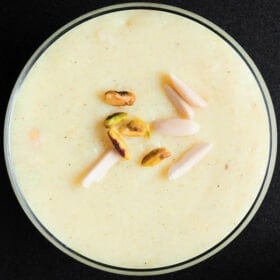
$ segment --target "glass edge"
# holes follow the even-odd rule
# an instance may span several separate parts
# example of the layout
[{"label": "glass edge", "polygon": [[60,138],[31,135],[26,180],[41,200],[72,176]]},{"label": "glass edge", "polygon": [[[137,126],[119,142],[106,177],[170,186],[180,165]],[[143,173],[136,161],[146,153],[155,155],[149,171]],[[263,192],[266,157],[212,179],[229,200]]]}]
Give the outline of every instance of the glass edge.
[{"label": "glass edge", "polygon": [[[99,269],[107,272],[125,275],[146,276],[165,274],[181,270],[199,263],[216,254],[231,242],[239,235],[252,219],[255,215],[261,204],[267,192],[274,172],[277,152],[277,127],[275,113],[270,94],[262,75],[253,61],[247,53],[239,44],[239,43],[221,28],[212,22],[197,14],[181,8],[164,4],[148,2],[133,2],[107,6],[94,10],[80,16],[69,22],[60,28],[50,36],[40,45],[27,62],[20,73],[14,86],[7,107],[4,124],[4,132],[3,136],[4,154],[6,166],[12,188],[23,210],[33,224],[45,238],[67,255],[91,267]],[[191,17],[197,19],[213,29],[224,37],[233,44],[245,58],[260,82],[260,85],[264,93],[267,104],[268,116],[271,122],[271,156],[269,160],[268,169],[262,191],[255,204],[246,218],[234,232],[221,244],[198,259],[191,261],[186,264],[180,264],[156,270],[132,270],[132,269],[108,267],[106,265],[98,264],[79,256],[51,236],[36,218],[24,199],[22,194],[15,179],[15,175],[12,169],[12,162],[10,148],[10,137],[9,133],[10,129],[11,119],[15,101],[15,97],[22,82],[33,65],[39,57],[50,45],[55,38],[80,22],[97,14],[107,12],[118,9],[137,8],[145,8],[165,9],[168,11],[174,11]]]}]

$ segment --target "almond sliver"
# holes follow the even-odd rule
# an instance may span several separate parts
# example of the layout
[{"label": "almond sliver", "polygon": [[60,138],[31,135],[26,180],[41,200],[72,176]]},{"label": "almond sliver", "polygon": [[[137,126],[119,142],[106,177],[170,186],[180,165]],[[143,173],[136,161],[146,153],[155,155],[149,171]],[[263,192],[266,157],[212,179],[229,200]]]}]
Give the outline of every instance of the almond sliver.
[{"label": "almond sliver", "polygon": [[164,85],[164,87],[166,91],[168,97],[179,114],[190,119],[192,119],[194,115],[194,111],[191,106],[182,99],[179,95],[174,89],[167,85]]},{"label": "almond sliver", "polygon": [[153,122],[153,126],[156,131],[164,135],[175,136],[183,136],[192,135],[198,132],[200,127],[199,124],[191,120],[184,119],[178,118],[169,118],[171,119],[158,120]]},{"label": "almond sliver", "polygon": [[108,150],[102,157],[95,165],[83,180],[82,182],[82,186],[86,188],[90,187],[90,185],[96,182],[99,182],[107,173],[110,169],[112,167],[121,159],[121,156],[114,150]]},{"label": "almond sliver", "polygon": [[183,175],[199,162],[210,151],[212,147],[212,143],[201,143],[194,146],[184,154],[182,158],[170,167],[168,171],[168,176],[169,180],[173,180],[178,178]]},{"label": "almond sliver", "polygon": [[197,107],[205,107],[207,106],[207,102],[201,97],[196,93],[187,85],[181,80],[173,74],[169,74],[169,77],[175,90],[177,91],[180,96],[192,106]]}]

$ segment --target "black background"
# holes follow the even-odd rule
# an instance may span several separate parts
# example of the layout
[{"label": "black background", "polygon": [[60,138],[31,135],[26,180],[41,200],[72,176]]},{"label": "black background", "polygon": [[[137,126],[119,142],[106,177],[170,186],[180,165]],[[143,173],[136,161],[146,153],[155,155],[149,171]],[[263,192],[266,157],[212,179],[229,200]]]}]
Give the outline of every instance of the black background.
[{"label": "black background", "polygon": [[[128,279],[128,277],[115,275],[93,269],[77,262],[65,255],[48,242],[35,228],[24,214],[17,201],[11,188],[6,171],[2,155],[1,169],[0,206],[1,219],[0,240],[0,280],[15,279]],[[69,1],[51,0],[37,0],[15,1],[1,0],[0,7],[1,54],[0,58],[2,73],[0,80],[1,112],[1,125],[3,126],[6,107],[13,85],[21,69],[38,46],[50,35],[60,27],[76,17],[91,10],[111,4],[121,3],[123,1],[99,1],[73,0]],[[249,279],[254,276],[267,276],[279,279],[280,267],[280,218],[279,163],[278,159],[271,186],[262,205],[253,220],[243,232],[228,246],[220,252],[206,261],[188,269],[175,273],[149,278],[156,279]],[[188,0],[184,1],[159,1],[163,3],[170,4],[187,9],[209,19],[221,27],[231,35],[244,47],[261,71],[271,93],[277,117],[279,117],[280,93],[280,0],[258,0],[254,1],[220,0]]]}]

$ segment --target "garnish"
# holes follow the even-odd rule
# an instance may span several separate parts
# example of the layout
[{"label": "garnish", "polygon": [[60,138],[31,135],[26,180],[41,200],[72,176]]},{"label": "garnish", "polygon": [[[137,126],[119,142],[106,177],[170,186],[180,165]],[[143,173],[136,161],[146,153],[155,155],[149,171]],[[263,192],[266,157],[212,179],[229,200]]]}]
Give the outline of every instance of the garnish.
[{"label": "garnish", "polygon": [[92,184],[96,182],[98,182],[105,176],[112,166],[114,166],[121,158],[119,154],[113,149],[111,149],[106,152],[94,166],[91,170],[83,180],[82,183],[83,187],[87,188]]},{"label": "garnish", "polygon": [[173,74],[169,74],[169,77],[175,90],[177,91],[180,96],[192,106],[197,107],[206,107],[207,105],[206,101],[196,93],[186,84],[181,80]]},{"label": "garnish", "polygon": [[119,124],[123,121],[128,117],[128,114],[124,112],[119,112],[115,113],[111,115],[110,115],[106,118],[104,122],[104,126],[107,128],[109,128],[113,126],[115,126]]},{"label": "garnish", "polygon": [[143,157],[142,162],[141,160],[141,165],[144,166],[149,167],[154,166],[158,164],[163,160],[171,156],[171,154],[166,148],[162,147],[163,148],[158,148],[151,151]]},{"label": "garnish", "polygon": [[188,171],[195,165],[211,150],[212,146],[212,144],[208,143],[202,143],[194,145],[191,149],[190,149],[174,164],[169,168],[168,173],[168,178],[171,180],[177,179],[179,177],[183,175]]},{"label": "garnish", "polygon": [[119,130],[122,135],[126,136],[137,137],[141,136],[148,137],[150,136],[150,130],[149,125],[139,118],[136,118],[131,120],[127,123],[122,125]]},{"label": "garnish", "polygon": [[[122,136],[137,137],[150,137],[151,132],[149,124],[137,117],[130,118],[128,113],[124,112],[117,112],[110,115],[103,121],[109,138],[114,148],[113,150],[109,150],[97,163],[82,182],[84,187],[90,186],[93,182],[97,182],[101,180],[112,166],[121,158],[130,159],[130,154],[126,143]],[[164,87],[167,95],[171,102],[182,118],[172,118],[154,121],[152,124],[154,130],[164,135],[173,136],[187,136],[195,134],[199,131],[200,127],[195,121],[191,120],[194,116],[194,109],[191,107],[203,107],[207,106],[206,101],[197,94],[181,80],[171,73],[169,75],[171,86],[165,84]],[[210,143],[202,143],[194,146],[189,150],[174,164],[168,169],[168,179],[173,180],[183,175],[203,158],[210,150],[212,146]],[[107,104],[115,106],[132,106],[136,100],[136,97],[134,93],[127,91],[122,91],[110,90],[104,93],[104,100]],[[142,158],[141,165],[147,167],[155,166],[172,155],[166,148],[162,147],[153,150],[148,153]],[[36,140],[37,136],[35,132],[32,132],[30,138]]]},{"label": "garnish", "polygon": [[126,144],[121,135],[118,131],[118,130],[114,128],[110,128],[107,133],[116,151],[125,159],[130,159],[130,156],[127,145]]},{"label": "garnish", "polygon": [[106,92],[105,91],[104,99],[106,103],[115,106],[129,106],[133,105],[136,100],[136,97],[134,93],[127,91],[122,91],[110,90]]},{"label": "garnish", "polygon": [[194,115],[194,111],[192,107],[182,98],[180,96],[174,89],[167,85],[164,86],[167,95],[170,100],[175,108],[182,117],[192,119]]},{"label": "garnish", "polygon": [[176,118],[169,118],[171,119],[158,120],[153,122],[153,126],[156,131],[164,135],[175,136],[183,136],[192,135],[198,132],[200,127],[199,124],[191,120]]}]

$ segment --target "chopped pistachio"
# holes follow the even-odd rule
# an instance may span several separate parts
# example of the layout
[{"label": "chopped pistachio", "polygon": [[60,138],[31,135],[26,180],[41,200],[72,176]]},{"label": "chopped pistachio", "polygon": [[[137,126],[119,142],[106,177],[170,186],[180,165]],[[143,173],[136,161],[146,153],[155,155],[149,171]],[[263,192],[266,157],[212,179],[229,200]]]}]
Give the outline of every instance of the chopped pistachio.
[{"label": "chopped pistachio", "polygon": [[143,157],[142,162],[141,160],[141,165],[149,167],[154,166],[158,164],[163,160],[171,156],[171,153],[165,148],[158,148],[151,151]]},{"label": "chopped pistachio", "polygon": [[108,135],[115,149],[124,159],[128,159],[130,158],[130,154],[129,153],[128,148],[120,133],[114,128],[110,128],[108,131]]},{"label": "chopped pistachio", "polygon": [[141,136],[148,137],[150,136],[150,130],[149,125],[139,118],[136,118],[132,120],[120,127],[120,131],[123,135],[128,136],[137,137]]},{"label": "chopped pistachio", "polygon": [[128,114],[124,112],[116,112],[118,113],[113,113],[115,114],[110,115],[106,118],[104,122],[104,126],[107,128],[110,128],[111,127],[119,124],[128,117]]},{"label": "chopped pistachio", "polygon": [[122,91],[110,90],[106,92],[105,93],[104,98],[105,102],[111,105],[116,106],[124,106],[128,105],[129,106],[133,105],[136,100],[136,97],[134,93],[126,91]]}]

